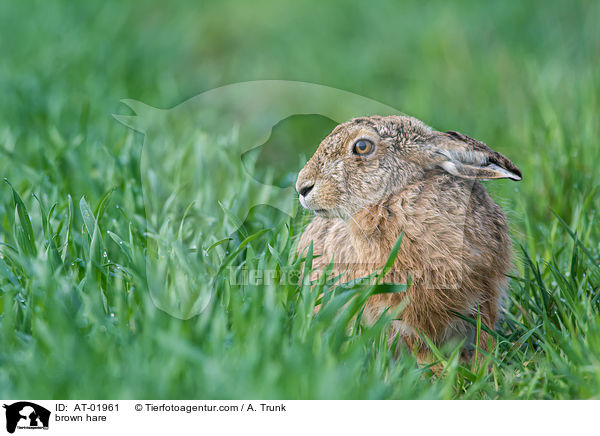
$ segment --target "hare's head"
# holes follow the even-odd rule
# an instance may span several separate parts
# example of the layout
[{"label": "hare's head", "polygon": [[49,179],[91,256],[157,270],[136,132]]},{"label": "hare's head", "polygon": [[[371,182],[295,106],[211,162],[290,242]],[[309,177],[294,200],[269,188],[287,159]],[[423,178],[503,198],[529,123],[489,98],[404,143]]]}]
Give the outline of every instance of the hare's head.
[{"label": "hare's head", "polygon": [[409,185],[427,177],[445,172],[457,177],[472,179],[487,179],[508,178],[521,181],[521,172],[509,159],[492,150],[483,143],[456,132],[437,132],[415,118],[399,116],[373,116],[353,119],[336,127],[322,142],[313,156],[299,173],[296,186],[301,204],[319,215],[347,219],[365,207],[383,202],[389,197]]}]

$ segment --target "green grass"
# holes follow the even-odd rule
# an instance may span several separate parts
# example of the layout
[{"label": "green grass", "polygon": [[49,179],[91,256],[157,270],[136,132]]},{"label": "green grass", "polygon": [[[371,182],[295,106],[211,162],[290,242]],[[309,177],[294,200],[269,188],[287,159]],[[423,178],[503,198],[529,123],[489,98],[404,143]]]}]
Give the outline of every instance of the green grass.
[{"label": "green grass", "polygon": [[[132,4],[110,1],[97,4],[26,2],[0,4],[0,177],[8,179],[0,188],[0,396],[6,398],[444,398],[485,399],[600,398],[600,197],[598,176],[600,157],[600,76],[597,64],[600,48],[597,31],[600,9],[598,2],[457,3],[408,1],[400,5],[385,1],[342,8],[321,2],[316,6],[259,1],[251,8],[229,1],[200,8],[193,3],[177,2],[168,9],[158,2]],[[490,358],[492,371],[459,362],[453,349],[438,352],[445,374],[435,377],[408,353],[395,360],[385,346],[386,319],[372,327],[347,329],[349,319],[361,308],[353,304],[337,311],[353,295],[370,291],[364,288],[338,290],[318,317],[312,317],[314,303],[322,287],[233,285],[227,280],[228,268],[216,276],[216,293],[202,314],[183,321],[158,309],[148,287],[146,257],[160,249],[184,250],[192,243],[205,250],[217,240],[193,232],[202,215],[194,213],[179,235],[177,222],[160,229],[161,217],[148,213],[143,190],[148,175],[140,171],[143,137],[113,120],[111,113],[128,113],[118,100],[130,97],[166,109],[202,91],[233,82],[274,78],[320,83],[364,95],[420,118],[439,129],[458,130],[482,140],[517,163],[525,173],[523,182],[493,182],[486,185],[510,217],[516,256],[504,317],[497,326],[498,344]],[[291,219],[267,207],[255,207],[239,232],[227,218],[217,225],[231,240],[210,250],[210,266],[217,272],[222,266],[276,271],[279,278],[299,271],[293,247],[308,218],[301,210]],[[327,119],[305,116],[282,121],[260,152],[244,156],[243,165],[261,180],[286,187],[302,165],[300,155],[309,154],[332,125]],[[234,185],[244,171],[241,161],[225,175],[215,175],[233,212],[262,195],[259,190]],[[214,184],[204,183],[205,195],[215,195]],[[188,141],[202,132],[184,132]],[[166,166],[182,164],[176,155]],[[205,137],[207,144],[224,139]]]}]

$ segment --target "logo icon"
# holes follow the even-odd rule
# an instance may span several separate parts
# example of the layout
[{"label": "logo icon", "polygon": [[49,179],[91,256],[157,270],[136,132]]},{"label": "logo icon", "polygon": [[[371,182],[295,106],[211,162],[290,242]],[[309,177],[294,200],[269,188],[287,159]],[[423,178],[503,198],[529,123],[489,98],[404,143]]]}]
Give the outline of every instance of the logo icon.
[{"label": "logo icon", "polygon": [[23,429],[48,429],[50,415],[50,411],[43,407],[31,402],[22,401],[7,405],[2,405],[6,410],[6,428],[9,433],[14,433],[16,428]]},{"label": "logo icon", "polygon": [[[324,117],[337,124],[365,114],[401,114],[398,110],[367,98],[342,90],[309,83],[277,80],[265,80],[232,84],[204,92],[170,109],[158,109],[134,100],[122,100],[136,115],[113,115],[124,125],[145,135],[140,160],[141,184],[147,221],[146,274],[151,297],[158,308],[179,319],[188,319],[201,313],[207,307],[223,275],[218,273],[228,261],[231,249],[226,245],[241,227],[252,209],[258,206],[268,206],[281,212],[281,217],[294,217],[297,195],[293,186],[282,187],[272,184],[270,179],[258,180],[242,161],[243,156],[262,147],[269,140],[275,125],[293,116],[314,115]],[[273,156],[273,166],[282,166],[277,157]],[[242,235],[238,243],[248,235]]]}]

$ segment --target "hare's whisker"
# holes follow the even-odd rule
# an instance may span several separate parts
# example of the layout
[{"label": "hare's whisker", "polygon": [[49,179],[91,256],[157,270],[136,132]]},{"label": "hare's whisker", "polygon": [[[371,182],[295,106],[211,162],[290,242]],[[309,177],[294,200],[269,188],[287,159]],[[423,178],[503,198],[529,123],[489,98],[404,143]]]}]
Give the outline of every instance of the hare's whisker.
[{"label": "hare's whisker", "polygon": [[[368,214],[376,220],[378,219],[368,207],[366,210]],[[379,222],[378,223],[375,228],[376,229],[378,230],[380,234],[382,234],[382,230],[381,230]]]},{"label": "hare's whisker", "polygon": [[362,228],[358,222],[353,218],[355,217],[350,216],[350,217],[354,222],[363,234],[367,240],[371,243],[372,242],[370,238],[368,237],[366,233]]}]

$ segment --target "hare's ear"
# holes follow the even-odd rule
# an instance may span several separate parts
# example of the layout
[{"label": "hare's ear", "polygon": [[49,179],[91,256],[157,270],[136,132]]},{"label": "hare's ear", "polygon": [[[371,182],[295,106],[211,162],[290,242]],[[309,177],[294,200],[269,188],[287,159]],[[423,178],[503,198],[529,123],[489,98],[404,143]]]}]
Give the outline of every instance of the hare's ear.
[{"label": "hare's ear", "polygon": [[443,169],[449,173],[459,177],[471,179],[494,179],[507,178],[517,181],[522,180],[522,174],[519,168],[503,155],[491,149],[485,144],[458,132],[450,131],[448,132],[434,132],[434,139],[428,151],[434,165]]}]

